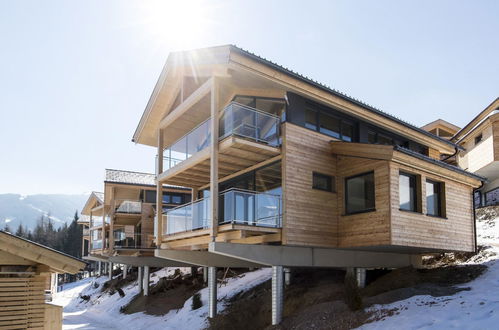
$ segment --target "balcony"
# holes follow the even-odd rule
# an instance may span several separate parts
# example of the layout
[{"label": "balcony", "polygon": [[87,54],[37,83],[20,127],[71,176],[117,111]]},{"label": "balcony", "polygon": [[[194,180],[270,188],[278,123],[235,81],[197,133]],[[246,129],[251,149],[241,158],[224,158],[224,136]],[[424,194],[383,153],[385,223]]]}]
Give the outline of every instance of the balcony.
[{"label": "balcony", "polygon": [[126,214],[140,215],[142,212],[142,201],[138,200],[117,199],[116,201],[115,199],[115,213]]},{"label": "balcony", "polygon": [[97,227],[102,227],[103,223],[104,221],[106,225],[110,223],[110,217],[108,216],[103,217],[101,216],[92,216],[90,220],[90,228]]},{"label": "balcony", "polygon": [[113,231],[114,243],[114,249],[154,249],[153,242],[153,235],[147,234],[148,235],[143,235],[139,233],[135,233],[127,234],[124,229],[118,229]]},{"label": "balcony", "polygon": [[102,239],[98,240],[92,240],[91,243],[91,250],[93,250],[102,249],[103,243]]},{"label": "balcony", "polygon": [[[220,193],[220,205],[219,224],[224,225],[228,224],[233,225],[239,225],[257,227],[280,228],[282,211],[281,200],[281,196],[272,194],[249,191],[238,189],[230,189]],[[210,207],[209,198],[205,198],[167,211],[163,218],[168,222],[163,235],[170,235],[210,228],[211,224]]]},{"label": "balcony", "polygon": [[[219,126],[219,175],[223,177],[231,174],[276,156],[280,154],[280,137],[279,128],[280,120],[277,116],[246,106],[232,102],[222,111]],[[164,183],[195,187],[198,187],[209,183],[210,175],[209,167],[211,128],[211,118],[202,123],[164,150],[164,172],[157,177]]]}]

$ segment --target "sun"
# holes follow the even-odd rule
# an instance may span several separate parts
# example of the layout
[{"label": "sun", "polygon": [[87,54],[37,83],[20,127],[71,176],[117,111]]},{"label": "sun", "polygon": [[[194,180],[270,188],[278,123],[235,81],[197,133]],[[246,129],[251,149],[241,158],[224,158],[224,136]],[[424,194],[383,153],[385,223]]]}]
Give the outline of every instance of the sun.
[{"label": "sun", "polygon": [[205,37],[211,23],[208,18],[210,7],[208,3],[204,0],[150,0],[148,1],[142,1],[139,10],[141,24],[147,33],[151,35],[161,43],[166,43],[170,48],[182,49],[194,47]]}]

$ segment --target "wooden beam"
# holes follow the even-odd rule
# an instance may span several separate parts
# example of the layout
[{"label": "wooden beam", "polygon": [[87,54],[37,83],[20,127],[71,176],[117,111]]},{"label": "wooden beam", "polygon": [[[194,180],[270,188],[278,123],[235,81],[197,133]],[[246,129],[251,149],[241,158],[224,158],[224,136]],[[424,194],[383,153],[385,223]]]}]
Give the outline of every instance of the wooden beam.
[{"label": "wooden beam", "polygon": [[199,101],[205,96],[212,91],[213,79],[214,78],[210,78],[179,105],[160,121],[159,129],[165,128],[172,124],[176,120],[182,116],[186,111]]},{"label": "wooden beam", "polygon": [[218,136],[219,128],[218,112],[219,86],[218,78],[213,77],[210,84],[211,90],[211,100],[210,105],[211,109],[211,129],[210,170],[210,189],[211,223],[211,227],[210,234],[212,242],[215,242],[218,228],[218,199],[219,195],[218,188],[218,168],[219,146]]},{"label": "wooden beam", "polygon": [[281,234],[280,232],[278,233],[263,235],[252,236],[239,239],[231,240],[231,243],[255,244],[261,244],[265,243],[281,241]]},{"label": "wooden beam", "polygon": [[163,143],[164,139],[163,136],[164,134],[163,129],[159,128],[158,133],[158,148],[157,152],[158,156],[157,165],[157,171],[156,176],[157,180],[156,195],[156,212],[155,223],[156,227],[155,238],[156,246],[160,246],[163,230],[163,226],[167,227],[167,224],[163,224],[164,220],[162,216],[163,202],[163,186],[161,181],[159,178],[160,174],[163,173],[163,155],[164,147]]}]

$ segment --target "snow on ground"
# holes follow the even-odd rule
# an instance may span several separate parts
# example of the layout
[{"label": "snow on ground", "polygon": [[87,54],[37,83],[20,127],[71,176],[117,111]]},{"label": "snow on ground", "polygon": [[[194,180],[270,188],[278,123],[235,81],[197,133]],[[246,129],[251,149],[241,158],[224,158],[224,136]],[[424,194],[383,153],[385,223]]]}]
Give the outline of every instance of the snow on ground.
[{"label": "snow on ground", "polygon": [[[63,329],[132,329],[136,330],[145,329],[151,330],[158,329],[187,329],[192,330],[205,328],[207,324],[208,306],[208,288],[199,291],[203,306],[196,310],[192,311],[192,297],[185,302],[183,308],[171,311],[163,316],[153,316],[142,313],[136,313],[128,315],[120,313],[120,307],[125,305],[138,293],[138,286],[136,281],[121,289],[126,293],[122,299],[117,292],[112,296],[107,293],[101,293],[101,287],[107,280],[107,275],[99,278],[90,278],[79,281],[63,288],[63,291],[57,293],[54,297],[53,303],[64,306],[63,321]],[[229,278],[226,283],[218,287],[218,310],[221,311],[225,308],[226,300],[241,292],[246,291],[271,278],[271,270],[267,268],[243,274],[240,278]],[[151,286],[162,277],[172,274],[176,268],[165,268],[151,274]],[[80,295],[91,295],[90,301],[86,302],[79,298]],[[182,269],[183,273],[191,270]]]},{"label": "snow on ground", "polygon": [[397,309],[398,314],[364,325],[360,329],[471,329],[498,329],[499,323],[499,227],[496,223],[499,218],[486,221],[478,221],[477,226],[478,244],[490,246],[481,253],[481,258],[475,258],[488,267],[485,273],[473,281],[465,284],[460,287],[469,287],[470,291],[461,291],[454,295],[442,297],[422,296],[415,296],[408,299],[391,304],[374,306],[370,309],[376,311],[383,309]]}]

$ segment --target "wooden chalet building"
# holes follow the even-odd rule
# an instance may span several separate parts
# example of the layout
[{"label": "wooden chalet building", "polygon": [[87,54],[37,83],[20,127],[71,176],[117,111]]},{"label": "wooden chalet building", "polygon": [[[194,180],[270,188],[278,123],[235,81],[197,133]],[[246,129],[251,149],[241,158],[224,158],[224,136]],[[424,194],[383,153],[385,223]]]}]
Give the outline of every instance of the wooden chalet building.
[{"label": "wooden chalet building", "polygon": [[460,167],[483,176],[487,177],[488,181],[475,193],[475,206],[478,207],[484,206],[499,205],[499,98],[497,98],[462,129],[457,132],[452,138],[453,142],[459,144],[463,149],[458,152],[457,157],[457,162]]},{"label": "wooden chalet building", "polygon": [[[125,275],[128,267],[139,267],[140,276],[145,266],[144,273],[148,278],[150,266],[160,267],[177,266],[186,266],[183,264],[162,259],[154,256],[155,243],[154,238],[154,219],[156,203],[156,186],[155,175],[146,173],[110,169],[106,169],[103,193],[93,192],[89,197],[81,213],[89,217],[90,245],[88,254],[84,255],[84,259],[97,261],[99,274],[106,272],[111,278],[112,274],[113,264],[122,264]],[[165,185],[162,190],[162,206],[163,211],[191,202],[191,189],[177,186]]]},{"label": "wooden chalet building", "polygon": [[[342,267],[355,268],[360,279],[365,268],[406,266],[416,263],[421,254],[446,251],[474,251],[476,242],[472,203],[473,190],[479,187],[485,178],[440,161],[441,156],[454,154],[458,144],[411,125],[384,112],[237,47],[229,45],[170,54],[133,137],[134,142],[155,147],[157,152],[157,197],[167,184],[192,188],[193,201],[156,214],[155,255],[165,259],[208,267],[210,298],[210,318],[216,314],[216,267],[273,267],[273,324],[279,323],[282,313],[282,291],[283,267]],[[156,206],[164,203],[158,196]]]},{"label": "wooden chalet building", "polygon": [[46,302],[45,292],[51,289],[51,277],[57,273],[69,273],[74,274],[85,267],[85,263],[78,259],[25,239],[11,234],[0,230],[0,329],[62,329],[62,307],[55,305]]}]

